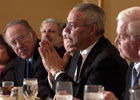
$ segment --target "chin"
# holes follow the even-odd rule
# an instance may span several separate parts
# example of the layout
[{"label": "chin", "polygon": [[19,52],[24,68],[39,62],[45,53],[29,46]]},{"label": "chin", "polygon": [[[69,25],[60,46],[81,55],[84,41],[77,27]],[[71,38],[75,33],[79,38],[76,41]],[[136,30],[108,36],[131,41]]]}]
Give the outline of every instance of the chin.
[{"label": "chin", "polygon": [[127,58],[122,54],[120,52],[120,56],[124,59]]},{"label": "chin", "polygon": [[77,49],[76,48],[72,48],[68,50],[70,51],[69,52],[73,53],[77,51]]},{"label": "chin", "polygon": [[23,59],[27,59],[31,57],[28,55],[22,55],[21,58]]}]

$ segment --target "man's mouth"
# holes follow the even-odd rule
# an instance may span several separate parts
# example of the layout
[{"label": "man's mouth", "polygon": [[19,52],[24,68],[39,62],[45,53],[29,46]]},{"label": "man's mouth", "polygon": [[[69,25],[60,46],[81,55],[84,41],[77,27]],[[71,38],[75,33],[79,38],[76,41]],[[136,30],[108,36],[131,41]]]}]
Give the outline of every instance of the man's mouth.
[{"label": "man's mouth", "polygon": [[26,50],[23,50],[18,53],[21,55],[25,55],[26,54]]}]

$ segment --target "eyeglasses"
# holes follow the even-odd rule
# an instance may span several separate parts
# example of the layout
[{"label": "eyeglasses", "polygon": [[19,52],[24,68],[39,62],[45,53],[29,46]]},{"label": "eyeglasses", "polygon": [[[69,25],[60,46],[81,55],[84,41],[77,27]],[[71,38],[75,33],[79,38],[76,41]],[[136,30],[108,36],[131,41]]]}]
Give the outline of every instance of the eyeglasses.
[{"label": "eyeglasses", "polygon": [[69,30],[73,30],[77,27],[85,27],[90,26],[85,24],[81,25],[77,25],[73,22],[68,22],[70,23],[66,22],[66,26],[67,26],[71,29]]},{"label": "eyeglasses", "polygon": [[9,42],[9,44],[12,48],[16,48],[17,43],[24,43],[24,41],[25,41],[27,36],[32,33],[30,32],[31,33],[27,33],[19,36],[15,39]]}]

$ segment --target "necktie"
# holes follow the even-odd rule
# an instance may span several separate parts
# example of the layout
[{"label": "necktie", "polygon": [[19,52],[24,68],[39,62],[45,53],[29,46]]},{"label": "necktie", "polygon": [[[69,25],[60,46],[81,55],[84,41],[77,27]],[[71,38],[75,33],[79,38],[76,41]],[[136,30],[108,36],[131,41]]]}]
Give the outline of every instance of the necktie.
[{"label": "necktie", "polygon": [[29,59],[27,59],[26,62],[26,78],[30,78],[31,67]]},{"label": "necktie", "polygon": [[77,71],[76,80],[78,80],[80,73],[80,68],[82,63],[82,59],[83,59],[81,54],[80,53],[77,63]]},{"label": "necktie", "polygon": [[133,87],[137,76],[137,72],[134,66],[132,70],[132,74],[131,85],[131,89]]}]

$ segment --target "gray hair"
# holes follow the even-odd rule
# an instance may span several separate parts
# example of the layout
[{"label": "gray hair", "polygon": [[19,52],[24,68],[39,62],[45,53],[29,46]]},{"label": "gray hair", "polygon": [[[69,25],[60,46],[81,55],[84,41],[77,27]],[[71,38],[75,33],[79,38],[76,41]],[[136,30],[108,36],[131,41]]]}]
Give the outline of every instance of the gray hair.
[{"label": "gray hair", "polygon": [[63,24],[60,20],[53,18],[48,18],[46,19],[41,23],[40,30],[41,31],[43,25],[49,22],[55,23],[58,27],[58,30],[60,37],[62,33],[62,24]]},{"label": "gray hair", "polygon": [[106,19],[104,11],[99,7],[97,5],[93,4],[92,4],[86,3],[88,4],[81,4],[77,5],[72,9],[77,10],[78,10],[82,12],[83,14],[84,15],[80,17],[83,18],[83,19],[87,25],[94,24],[96,24],[98,28],[97,33],[98,34],[104,34],[105,21]]},{"label": "gray hair", "polygon": [[117,21],[122,20],[126,21],[127,26],[126,27],[126,33],[131,36],[131,40],[135,40],[135,36],[136,38],[139,34],[140,36],[140,7],[133,7],[126,9],[122,11],[118,14]]},{"label": "gray hair", "polygon": [[5,40],[5,35],[8,28],[14,25],[19,24],[23,25],[27,30],[27,32],[31,32],[33,29],[32,28],[26,20],[22,19],[17,19],[13,20],[7,24],[3,32],[3,36]]}]

